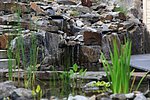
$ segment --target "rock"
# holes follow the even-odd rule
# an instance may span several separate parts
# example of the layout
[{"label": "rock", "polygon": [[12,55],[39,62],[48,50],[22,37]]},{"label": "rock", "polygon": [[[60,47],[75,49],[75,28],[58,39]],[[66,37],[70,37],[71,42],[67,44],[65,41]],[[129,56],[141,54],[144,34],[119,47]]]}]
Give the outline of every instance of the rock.
[{"label": "rock", "polygon": [[99,100],[112,100],[109,98],[103,97]]},{"label": "rock", "polygon": [[[38,52],[37,50],[38,53],[37,58],[37,64],[40,64],[44,58],[43,59],[43,54],[45,55],[46,48],[44,38],[45,37],[38,33],[28,33],[30,34],[26,34],[15,38],[11,43],[11,47],[10,47],[13,52],[13,53],[17,54],[16,51],[17,53],[19,48],[20,52],[20,62],[23,67],[23,59],[24,59],[25,59],[26,67],[31,63],[33,63],[31,59],[31,50],[35,49],[36,50],[37,48]],[[23,58],[22,54],[22,49],[17,46],[19,42],[21,42],[24,48],[24,58]],[[35,44],[33,45],[33,42]],[[36,47],[32,47],[34,46],[35,46]],[[32,54],[34,54],[33,52]]]},{"label": "rock", "polygon": [[84,42],[82,41],[84,41],[83,36],[84,35],[78,35],[73,39],[76,41]]},{"label": "rock", "polygon": [[84,23],[82,21],[78,20],[77,19],[76,23],[78,27],[80,27],[84,26]]},{"label": "rock", "polygon": [[133,99],[134,97],[134,93],[129,93],[124,95],[127,97],[125,98],[129,99]]},{"label": "rock", "polygon": [[46,38],[46,46],[49,53],[49,55],[55,56],[57,59],[59,56],[59,50],[60,52],[59,47],[59,43],[61,42],[62,38],[62,36],[58,34],[48,32],[48,34],[47,32],[45,36]]},{"label": "rock", "polygon": [[113,100],[126,100],[127,99],[125,95],[126,94],[114,94],[110,95],[110,98]]},{"label": "rock", "polygon": [[2,98],[10,96],[13,92],[14,88],[15,89],[17,88],[15,87],[13,82],[11,81],[8,81],[0,83],[0,97]]},{"label": "rock", "polygon": [[8,40],[8,35],[6,34],[2,35],[0,35],[0,49],[6,49],[7,48]]},{"label": "rock", "polygon": [[70,33],[67,35],[74,35],[76,33],[81,31],[81,28],[77,26],[76,25],[74,20],[73,19],[69,20],[68,24],[69,23],[68,27],[66,31],[66,32]]},{"label": "rock", "polygon": [[150,97],[150,90],[147,90],[144,94],[144,96],[149,97]]},{"label": "rock", "polygon": [[98,60],[100,57],[100,53],[101,47],[99,46],[81,46],[81,47],[80,51],[81,49],[80,54],[81,54],[79,60],[80,58],[80,62],[83,63],[87,62],[86,63],[90,62],[88,63],[93,62],[98,62]]},{"label": "rock", "polygon": [[128,28],[128,32],[130,32],[128,34],[130,38],[132,41],[132,54],[139,54],[144,52],[143,49],[144,51],[143,42],[143,36],[142,32],[143,34],[142,28],[136,25],[137,26],[135,26]]},{"label": "rock", "polygon": [[26,5],[25,3],[21,3],[9,2],[2,2],[4,3],[0,2],[0,11],[11,12],[13,13],[17,11],[15,10],[19,8],[22,13],[29,12],[30,10]]},{"label": "rock", "polygon": [[79,95],[74,96],[70,95],[69,94],[68,100],[89,100],[87,97]]},{"label": "rock", "polygon": [[81,0],[83,6],[91,7],[92,6],[92,2],[89,0]]},{"label": "rock", "polygon": [[102,50],[106,58],[106,59],[110,59],[110,51],[114,50],[113,49],[113,41],[116,37],[117,45],[120,51],[121,42],[118,36],[118,34],[114,33],[109,35],[104,35],[102,38]]},{"label": "rock", "polygon": [[96,100],[102,100],[103,97],[103,100],[107,99],[106,100],[108,99],[109,100],[109,96],[108,93],[100,93],[102,94],[98,94],[96,97]]},{"label": "rock", "polygon": [[33,10],[38,14],[45,14],[44,10],[39,7],[36,2],[31,2],[30,5]]},{"label": "rock", "polygon": [[93,86],[94,83],[96,83],[96,81],[92,81],[92,82],[87,83],[83,88],[86,93],[91,92],[97,90],[99,90],[99,87]]},{"label": "rock", "polygon": [[50,56],[45,56],[45,57],[41,63],[40,71],[41,70],[48,70],[53,69],[50,67],[53,67],[51,66],[57,63],[57,59],[53,56],[49,55]]},{"label": "rock", "polygon": [[113,16],[111,15],[106,15],[105,20],[109,20],[112,21],[113,20]]},{"label": "rock", "polygon": [[76,5],[77,4],[75,0],[57,0],[57,3],[67,5]]},{"label": "rock", "polygon": [[89,87],[91,87],[95,82],[96,84],[96,81],[92,81],[88,83],[84,86],[84,88]]},{"label": "rock", "polygon": [[126,17],[124,13],[120,12],[119,11],[118,18],[119,19],[125,21],[126,21]]},{"label": "rock", "polygon": [[88,99],[90,100],[96,100],[96,96],[94,94],[93,96]]},{"label": "rock", "polygon": [[13,90],[16,94],[17,95],[20,97],[25,97],[27,100],[27,98],[30,99],[32,98],[32,91],[28,89],[20,88],[15,89]]},{"label": "rock", "polygon": [[101,45],[102,43],[102,37],[101,33],[89,31],[85,31],[83,34],[85,35],[83,35],[84,39],[84,44],[87,45]]},{"label": "rock", "polygon": [[147,100],[147,99],[141,92],[139,95],[138,93],[134,99],[135,100]]}]

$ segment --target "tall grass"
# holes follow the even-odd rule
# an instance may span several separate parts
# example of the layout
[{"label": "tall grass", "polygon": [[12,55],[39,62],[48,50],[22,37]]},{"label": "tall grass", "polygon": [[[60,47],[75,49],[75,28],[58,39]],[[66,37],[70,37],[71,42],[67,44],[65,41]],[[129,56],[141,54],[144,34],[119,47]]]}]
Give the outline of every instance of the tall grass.
[{"label": "tall grass", "polygon": [[103,53],[101,53],[101,60],[103,64],[105,72],[106,72],[108,80],[112,83],[111,86],[113,93],[128,93],[129,91],[129,84],[131,75],[130,74],[131,70],[130,72],[130,64],[131,48],[131,41],[127,40],[126,42],[125,40],[125,45],[121,45],[121,49],[119,54],[119,52],[116,41],[114,38],[113,45],[113,51],[114,52],[110,51],[111,61],[112,64],[109,63],[106,59]]}]

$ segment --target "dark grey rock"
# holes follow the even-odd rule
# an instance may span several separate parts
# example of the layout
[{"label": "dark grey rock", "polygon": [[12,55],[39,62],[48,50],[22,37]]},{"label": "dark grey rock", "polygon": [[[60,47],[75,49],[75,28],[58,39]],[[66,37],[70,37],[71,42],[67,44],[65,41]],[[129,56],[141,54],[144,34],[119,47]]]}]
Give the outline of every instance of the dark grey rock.
[{"label": "dark grey rock", "polygon": [[59,46],[59,42],[60,44],[63,39],[61,35],[53,33],[48,32],[48,33],[45,34],[46,40],[46,45],[49,55],[53,56],[57,58],[59,57],[59,53],[60,51]]},{"label": "dark grey rock", "polygon": [[114,50],[113,49],[113,41],[116,37],[117,45],[120,51],[120,48],[121,42],[118,36],[118,34],[114,33],[112,34],[108,35],[110,34],[106,35],[105,34],[102,38],[102,50],[106,58],[106,59],[110,59],[110,51]]},{"label": "dark grey rock", "polygon": [[[23,58],[25,62],[25,67],[26,66],[30,65],[28,64],[32,64],[35,62],[31,62],[34,60],[32,58],[31,60],[31,55],[32,57],[34,53],[36,53],[35,50],[33,54],[33,52],[34,49],[37,50],[38,54],[34,54],[36,55],[35,56],[37,59],[37,63],[41,63],[44,58],[43,55],[45,55],[46,48],[44,38],[45,40],[44,36],[38,33],[31,33],[17,37],[11,42],[11,46],[10,48],[13,52],[15,54],[20,53],[20,59],[21,57],[20,61],[21,60],[20,62],[22,66],[24,64],[23,62]],[[20,43],[22,43],[22,44],[24,51],[24,58],[23,56],[21,47]],[[21,52],[18,52],[19,51]]]},{"label": "dark grey rock", "polygon": [[137,25],[136,25],[133,27],[128,28],[128,33],[127,33],[129,37],[132,41],[132,54],[140,54],[144,52],[143,49],[144,51],[143,38],[143,29]]}]

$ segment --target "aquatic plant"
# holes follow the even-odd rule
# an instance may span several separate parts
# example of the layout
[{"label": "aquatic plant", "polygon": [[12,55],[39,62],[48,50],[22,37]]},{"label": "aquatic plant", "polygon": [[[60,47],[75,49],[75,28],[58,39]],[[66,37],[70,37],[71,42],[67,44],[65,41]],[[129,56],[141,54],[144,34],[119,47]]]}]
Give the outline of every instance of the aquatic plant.
[{"label": "aquatic plant", "polygon": [[[82,77],[85,75],[87,69],[83,70],[85,69],[80,69],[80,71],[78,65],[75,63],[72,68],[68,71],[63,71],[63,72],[60,77],[61,77],[62,81],[63,85],[64,83],[63,87],[66,87],[65,92],[67,88],[70,92],[68,93],[72,92],[73,96],[75,93],[75,88],[76,88],[78,84],[77,79],[78,79],[77,75],[80,75]],[[70,91],[70,82],[72,85],[72,91]],[[81,78],[80,84],[78,85],[81,85],[83,81]]]},{"label": "aquatic plant", "polygon": [[[37,85],[36,89],[34,90],[32,90],[32,94],[34,98],[34,100],[41,100],[43,93],[41,88],[40,85]],[[35,98],[36,97],[38,98]]]},{"label": "aquatic plant", "polygon": [[[128,93],[129,91],[129,84],[131,75],[130,74],[130,64],[131,48],[131,42],[130,40],[126,40],[124,45],[121,45],[121,50],[119,50],[118,49],[116,41],[116,39],[114,39],[113,42],[113,51],[114,52],[110,51],[111,60],[111,64],[107,61],[103,53],[101,53],[101,60],[104,67],[105,72],[106,72],[108,80],[113,84],[111,84],[111,88],[113,92],[114,93]],[[120,53],[118,52],[120,51]]]}]

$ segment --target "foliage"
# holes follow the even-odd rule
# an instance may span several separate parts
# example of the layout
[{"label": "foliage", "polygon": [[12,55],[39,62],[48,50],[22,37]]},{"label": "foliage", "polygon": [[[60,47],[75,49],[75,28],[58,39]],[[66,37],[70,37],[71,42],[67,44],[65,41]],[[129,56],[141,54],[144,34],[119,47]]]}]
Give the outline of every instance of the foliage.
[{"label": "foliage", "polygon": [[97,82],[92,84],[92,86],[102,87],[106,87],[106,88],[110,87],[110,83],[108,82],[103,81],[99,81]]},{"label": "foliage", "polygon": [[[60,77],[62,77],[60,78],[64,81],[62,81],[63,85],[62,83],[64,89],[65,86],[65,90],[66,92],[65,93],[70,91],[71,93],[70,88],[70,83],[72,83],[72,86],[73,90],[72,91],[74,95],[75,90],[74,92],[74,88],[76,88],[77,84],[77,75],[80,75],[82,78],[85,74],[87,69],[83,70],[85,69],[80,69],[80,71],[77,64],[74,64],[72,68],[68,71],[63,71],[63,72]],[[78,85],[82,84],[82,81],[82,80],[80,81],[81,83]]]},{"label": "foliage", "polygon": [[94,83],[90,85],[93,87],[99,87],[99,90],[95,90],[91,92],[102,93],[106,92],[110,90],[110,83],[109,82],[101,81],[96,81],[98,82],[94,82]]},{"label": "foliage", "polygon": [[136,90],[137,92],[142,82],[147,75],[148,75],[149,71],[148,71],[140,80],[136,88]]},{"label": "foliage", "polygon": [[41,85],[37,85],[36,89],[34,90],[32,90],[32,94],[34,97],[37,96],[37,99],[35,100],[41,100],[42,96],[42,90],[40,86]]},{"label": "foliage", "polygon": [[105,72],[106,72],[108,80],[110,81],[108,82],[112,82],[111,87],[113,91],[113,93],[128,93],[129,91],[129,84],[131,75],[130,74],[130,64],[131,48],[131,42],[129,40],[125,41],[125,45],[121,45],[121,49],[119,54],[119,50],[118,50],[116,41],[114,38],[113,45],[113,53],[110,51],[111,60],[112,64],[108,63],[108,62],[105,57],[103,53],[101,53],[101,60],[103,64]]},{"label": "foliage", "polygon": [[125,14],[126,16],[127,12],[127,8],[121,7],[115,7],[114,10],[116,12],[120,12]]},{"label": "foliage", "polygon": [[[72,69],[70,69],[69,73],[70,73],[70,78],[75,75],[76,76],[75,74],[78,73],[80,76],[84,76],[86,72],[87,69],[84,70],[84,69],[81,69],[79,70],[78,65],[76,63],[74,64]],[[78,71],[79,70],[79,71]]]}]

